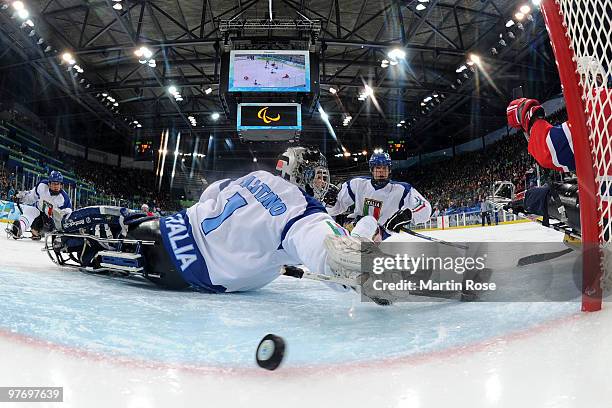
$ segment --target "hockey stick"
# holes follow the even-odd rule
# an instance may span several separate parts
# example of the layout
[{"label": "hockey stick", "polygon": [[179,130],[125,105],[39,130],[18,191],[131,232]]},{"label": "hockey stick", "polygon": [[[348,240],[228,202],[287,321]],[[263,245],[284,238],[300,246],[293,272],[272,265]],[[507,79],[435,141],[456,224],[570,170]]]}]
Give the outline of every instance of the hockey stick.
[{"label": "hockey stick", "polygon": [[314,273],[303,267],[285,265],[281,267],[281,274],[299,279],[305,279],[328,283],[334,283],[346,286],[356,291],[360,288],[360,284],[354,279],[345,278],[330,276],[322,274]]},{"label": "hockey stick", "polygon": [[421,234],[407,228],[401,228],[402,231],[414,236],[420,238],[433,242],[461,249],[467,250],[469,246],[454,243],[439,239]]},{"label": "hockey stick", "polygon": [[546,253],[537,254],[526,256],[518,260],[517,266],[524,266],[537,263],[548,261],[565,255],[574,251],[571,247],[561,251]]}]

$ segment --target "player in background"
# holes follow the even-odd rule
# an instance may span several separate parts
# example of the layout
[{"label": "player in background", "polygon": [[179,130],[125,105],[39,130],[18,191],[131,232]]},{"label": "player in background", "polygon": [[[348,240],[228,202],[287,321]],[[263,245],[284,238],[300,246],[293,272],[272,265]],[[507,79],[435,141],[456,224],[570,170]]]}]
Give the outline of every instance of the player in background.
[{"label": "player in background", "polygon": [[45,225],[49,225],[50,218],[54,209],[63,216],[70,214],[72,210],[72,204],[68,195],[63,189],[63,175],[58,171],[52,171],[47,179],[40,181],[32,190],[26,191],[22,191],[16,194],[15,199],[20,205],[22,213],[18,220],[14,221],[11,233],[14,238],[21,238],[24,232],[30,230],[32,240],[40,240]]},{"label": "player in background", "polygon": [[385,239],[391,233],[397,233],[408,226],[411,222],[417,224],[426,222],[431,217],[431,205],[419,192],[408,183],[398,182],[390,180],[392,161],[388,153],[374,153],[369,160],[369,166],[372,177],[359,177],[353,178],[342,184],[341,189],[331,187],[324,199],[325,203],[329,206],[328,213],[333,216],[337,216],[345,212],[350,206],[354,205],[353,213],[356,223],[351,234],[373,240],[380,233],[380,238]]},{"label": "player in background", "polygon": [[154,213],[150,211],[148,204],[144,203],[141,207],[141,211],[147,215],[148,216],[154,216]]},{"label": "player in background", "polygon": [[[99,223],[111,223],[110,228],[128,239],[155,241],[155,246],[142,246],[146,277],[161,286],[172,289],[193,288],[214,293],[245,291],[261,288],[281,275],[281,266],[302,264],[318,273],[341,277],[350,277],[360,273],[360,240],[352,237],[328,215],[320,201],[309,195],[308,191],[320,200],[326,194],[329,177],[325,157],[316,149],[292,146],[279,158],[276,168],[278,175],[263,171],[256,171],[239,178],[219,180],[207,187],[195,205],[172,216],[161,218],[144,217],[119,207],[89,207],[76,211],[61,221],[62,231],[67,232],[89,230]],[[82,256],[83,243],[74,243],[72,235],[66,241],[52,244],[57,253],[73,253],[81,262],[81,266],[92,266],[93,255]]]}]

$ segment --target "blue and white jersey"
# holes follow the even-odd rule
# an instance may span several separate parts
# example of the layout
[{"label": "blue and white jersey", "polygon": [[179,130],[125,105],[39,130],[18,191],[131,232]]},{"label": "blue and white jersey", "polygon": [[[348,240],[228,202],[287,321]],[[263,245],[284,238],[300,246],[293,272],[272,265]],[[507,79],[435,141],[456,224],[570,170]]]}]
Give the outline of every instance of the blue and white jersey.
[{"label": "blue and white jersey", "polygon": [[26,192],[22,198],[22,203],[28,205],[34,206],[42,211],[45,207],[45,203],[47,203],[46,208],[50,205],[62,215],[66,215],[72,213],[72,203],[67,193],[62,189],[59,194],[52,195],[49,189],[48,180],[42,180],[33,189]]},{"label": "blue and white jersey", "polygon": [[381,188],[374,187],[370,177],[356,177],[342,184],[336,203],[333,207],[328,209],[330,215],[334,216],[344,213],[351,205],[355,206],[354,213],[356,217],[373,216],[381,226],[398,210],[407,208],[412,210],[413,223],[418,224],[429,220],[431,213],[431,204],[413,187],[407,183],[390,181],[387,185]]},{"label": "blue and white jersey", "polygon": [[316,200],[288,181],[265,171],[257,171],[235,180],[220,180],[208,186],[201,196],[199,202],[183,212],[161,219],[160,226],[164,244],[175,264],[185,280],[195,287],[217,292],[245,291],[260,288],[278,277],[282,265],[304,264],[311,270],[325,273],[326,252],[322,242],[326,235],[336,233],[345,233],[326,212],[324,207]]}]

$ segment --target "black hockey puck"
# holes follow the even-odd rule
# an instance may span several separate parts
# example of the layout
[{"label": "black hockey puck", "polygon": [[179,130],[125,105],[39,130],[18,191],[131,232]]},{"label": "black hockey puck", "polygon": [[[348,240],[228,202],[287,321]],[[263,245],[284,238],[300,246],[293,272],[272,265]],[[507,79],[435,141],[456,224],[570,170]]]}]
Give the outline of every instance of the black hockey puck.
[{"label": "black hockey puck", "polygon": [[280,337],[272,334],[268,334],[262,339],[257,348],[256,357],[257,364],[261,367],[268,370],[275,370],[281,363],[283,359],[285,350],[285,341]]}]

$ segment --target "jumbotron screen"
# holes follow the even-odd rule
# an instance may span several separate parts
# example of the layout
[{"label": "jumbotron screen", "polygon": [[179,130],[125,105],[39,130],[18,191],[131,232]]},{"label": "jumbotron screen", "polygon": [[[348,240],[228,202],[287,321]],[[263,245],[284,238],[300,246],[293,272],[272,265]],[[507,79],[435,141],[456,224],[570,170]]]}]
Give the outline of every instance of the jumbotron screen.
[{"label": "jumbotron screen", "polygon": [[229,79],[228,91],[233,92],[310,92],[311,87],[310,80],[310,63],[308,51],[283,50],[238,50],[230,52]]}]

